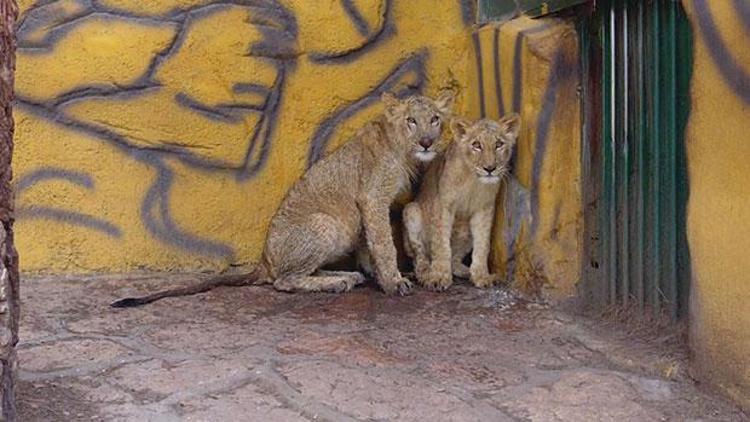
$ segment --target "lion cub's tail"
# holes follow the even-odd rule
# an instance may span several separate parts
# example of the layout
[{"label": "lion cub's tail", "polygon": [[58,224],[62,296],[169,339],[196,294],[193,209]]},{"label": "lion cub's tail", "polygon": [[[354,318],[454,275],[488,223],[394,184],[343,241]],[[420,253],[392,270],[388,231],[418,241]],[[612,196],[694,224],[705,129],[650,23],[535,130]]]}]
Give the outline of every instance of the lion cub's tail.
[{"label": "lion cub's tail", "polygon": [[267,273],[262,265],[256,265],[250,272],[243,274],[222,275],[201,282],[195,285],[164,290],[148,295],[140,297],[130,297],[121,299],[111,303],[110,307],[121,308],[136,307],[157,301],[163,298],[192,295],[208,291],[221,286],[243,286],[261,284],[265,282],[267,277]]}]

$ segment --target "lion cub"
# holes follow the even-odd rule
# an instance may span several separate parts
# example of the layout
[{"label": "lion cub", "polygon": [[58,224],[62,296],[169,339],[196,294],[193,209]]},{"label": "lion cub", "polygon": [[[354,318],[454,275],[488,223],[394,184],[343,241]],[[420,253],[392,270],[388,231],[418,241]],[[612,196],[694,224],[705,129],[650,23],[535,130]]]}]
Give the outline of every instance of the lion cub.
[{"label": "lion cub", "polygon": [[[520,120],[516,113],[497,121],[483,119],[472,124],[460,118],[453,119],[451,123],[454,139],[443,157],[437,159],[429,166],[417,198],[404,209],[405,245],[406,253],[414,259],[416,277],[422,285],[435,290],[446,290],[452,283],[454,275],[461,278],[470,278],[476,287],[489,287],[498,280],[497,276],[489,273],[488,264],[491,231],[495,210],[495,203],[501,180],[508,174],[510,158],[519,132]],[[467,268],[461,261],[472,250],[471,268]]]}]

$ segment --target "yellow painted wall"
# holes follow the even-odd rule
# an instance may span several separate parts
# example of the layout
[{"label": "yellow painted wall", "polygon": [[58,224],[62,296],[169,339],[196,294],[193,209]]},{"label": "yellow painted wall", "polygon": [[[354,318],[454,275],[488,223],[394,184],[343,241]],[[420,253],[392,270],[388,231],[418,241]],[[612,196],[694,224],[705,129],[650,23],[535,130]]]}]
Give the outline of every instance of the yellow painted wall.
[{"label": "yellow painted wall", "polygon": [[419,90],[430,95],[445,87],[463,88],[466,80],[472,1],[462,0],[352,0],[280,0],[227,2],[220,0],[99,0],[93,7],[88,0],[22,1],[18,35],[15,177],[17,188],[17,242],[24,272],[61,273],[114,272],[142,269],[180,270],[215,269],[253,261],[259,256],[268,222],[284,194],[312,160],[338,145],[380,109],[378,98],[381,91]]},{"label": "yellow painted wall", "polygon": [[474,58],[469,65],[468,114],[475,118],[484,116],[492,118],[515,111],[520,113],[522,120],[512,179],[498,201],[498,213],[494,229],[493,260],[498,271],[517,286],[534,290],[541,287],[548,296],[558,298],[574,295],[580,275],[582,221],[580,183],[580,108],[577,87],[579,82],[577,37],[573,23],[555,19],[531,19],[522,17],[502,24],[484,26],[473,34],[472,51]]},{"label": "yellow painted wall", "polygon": [[688,236],[693,274],[690,309],[691,343],[695,357],[694,369],[700,377],[718,385],[740,402],[746,409],[750,409],[750,261],[747,256],[750,249],[750,134],[750,26],[750,6],[745,2],[732,2],[685,0],[684,4],[692,22],[694,33],[694,61],[691,87],[692,107],[687,132],[690,193],[688,208]]}]

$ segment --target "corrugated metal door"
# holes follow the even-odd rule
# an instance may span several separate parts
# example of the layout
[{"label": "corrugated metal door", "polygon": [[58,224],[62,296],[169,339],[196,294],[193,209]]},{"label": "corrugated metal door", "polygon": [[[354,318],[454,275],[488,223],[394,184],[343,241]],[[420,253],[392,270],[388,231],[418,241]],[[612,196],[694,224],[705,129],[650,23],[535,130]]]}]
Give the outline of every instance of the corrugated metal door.
[{"label": "corrugated metal door", "polygon": [[678,1],[663,0],[641,1],[610,0],[596,2],[595,9],[580,27],[584,81],[582,96],[584,103],[583,170],[585,236],[582,293],[597,307],[621,305],[645,312],[665,313],[677,319],[685,311],[690,277],[689,260],[685,230],[685,213],[688,191],[684,134],[689,108],[688,88],[692,62],[692,50],[690,26]]}]

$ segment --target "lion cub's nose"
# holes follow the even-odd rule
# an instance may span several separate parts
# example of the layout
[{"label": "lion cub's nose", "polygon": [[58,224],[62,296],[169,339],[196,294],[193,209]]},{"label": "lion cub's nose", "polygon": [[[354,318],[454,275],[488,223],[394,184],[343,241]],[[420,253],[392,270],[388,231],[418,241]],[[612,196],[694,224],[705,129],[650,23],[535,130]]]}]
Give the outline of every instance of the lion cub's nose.
[{"label": "lion cub's nose", "polygon": [[419,141],[419,145],[426,149],[433,145],[433,140],[428,138],[423,138]]},{"label": "lion cub's nose", "polygon": [[483,168],[489,174],[491,174],[496,168],[496,166],[488,166]]}]

